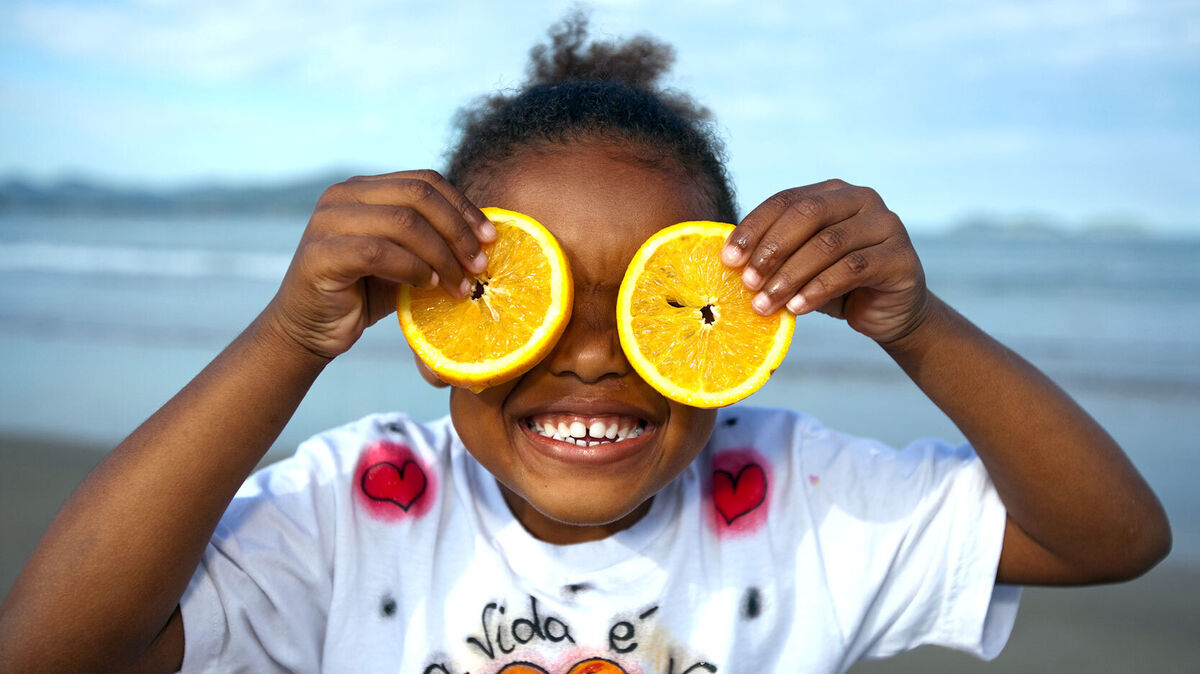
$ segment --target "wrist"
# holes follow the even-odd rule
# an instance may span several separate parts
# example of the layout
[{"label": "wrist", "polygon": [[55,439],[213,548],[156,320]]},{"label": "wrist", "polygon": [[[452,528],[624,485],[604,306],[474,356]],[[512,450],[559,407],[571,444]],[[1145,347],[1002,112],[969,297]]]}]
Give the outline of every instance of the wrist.
[{"label": "wrist", "polygon": [[895,335],[885,340],[876,341],[886,352],[895,357],[901,354],[924,350],[935,341],[942,328],[947,324],[947,320],[952,311],[948,305],[931,292],[927,291],[924,300],[914,312],[907,326]]},{"label": "wrist", "polygon": [[268,308],[254,320],[243,334],[248,340],[251,348],[258,354],[261,360],[275,367],[284,367],[317,374],[331,361],[332,357],[317,353],[303,344],[281,325],[277,317],[273,315]]}]

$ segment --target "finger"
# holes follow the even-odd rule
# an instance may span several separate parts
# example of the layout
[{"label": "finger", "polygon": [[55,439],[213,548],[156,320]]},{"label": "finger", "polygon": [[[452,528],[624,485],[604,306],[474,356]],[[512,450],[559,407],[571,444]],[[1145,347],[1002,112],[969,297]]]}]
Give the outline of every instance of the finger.
[{"label": "finger", "polygon": [[746,264],[764,234],[783,213],[792,208],[797,200],[850,186],[842,180],[829,180],[809,186],[782,191],[771,196],[749,213],[729,235],[721,254],[722,261],[729,267],[740,267]]},{"label": "finger", "polygon": [[331,235],[310,243],[304,256],[309,275],[313,278],[320,289],[328,291],[341,291],[366,278],[375,277],[396,283],[403,283],[417,287],[428,287],[438,282],[437,273],[428,264],[412,252],[384,237]]},{"label": "finger", "polygon": [[[347,183],[348,196],[360,204],[388,206],[405,206],[417,210],[441,234],[462,265],[469,273],[480,274],[486,269],[487,259],[481,248],[479,229],[483,226],[476,222],[472,226],[472,220],[487,218],[472,205],[473,215],[466,215],[431,183],[424,180],[409,178],[399,178],[388,180],[351,181]],[[446,189],[454,189],[447,184]]]},{"label": "finger", "polygon": [[497,233],[494,225],[475,204],[438,172],[430,169],[394,172],[375,176],[361,176],[352,178],[347,182],[360,183],[373,183],[414,180],[428,184],[436,190],[444,199],[465,221],[482,243],[490,243],[496,239]]},{"label": "finger", "polygon": [[383,238],[413,253],[438,273],[441,285],[454,296],[462,297],[470,292],[471,284],[464,272],[462,262],[456,255],[439,230],[417,210],[408,206],[384,205],[355,205],[326,208],[319,213],[320,219],[336,223],[324,227],[340,236],[362,236]]},{"label": "finger", "polygon": [[[758,221],[754,223],[762,233],[757,243],[751,251],[746,265],[743,270],[743,281],[750,290],[759,290],[770,277],[801,247],[832,225],[854,217],[860,213],[868,202],[866,194],[858,188],[848,187],[792,196],[789,206],[778,214],[773,222]],[[846,238],[841,230],[831,229],[826,236]],[[830,245],[840,245],[842,241],[831,241]]]},{"label": "finger", "polygon": [[396,311],[397,297],[399,284],[377,277],[371,277],[366,280],[367,326],[373,325],[381,319]]},{"label": "finger", "polygon": [[419,373],[426,382],[437,388],[443,388],[449,385],[441,379],[436,373],[417,356],[414,351],[414,361]]},{"label": "finger", "polygon": [[884,243],[871,247],[852,251],[805,283],[786,303],[788,310],[797,315],[824,308],[842,306],[840,299],[856,289],[873,286],[886,276],[889,246]]},{"label": "finger", "polygon": [[893,231],[886,218],[862,216],[856,216],[826,226],[820,229],[797,248],[790,248],[795,251],[768,277],[760,283],[761,290],[752,301],[754,308],[766,316],[775,312],[794,296],[799,289],[824,270],[838,262],[851,256],[857,251],[875,246],[887,240]]}]

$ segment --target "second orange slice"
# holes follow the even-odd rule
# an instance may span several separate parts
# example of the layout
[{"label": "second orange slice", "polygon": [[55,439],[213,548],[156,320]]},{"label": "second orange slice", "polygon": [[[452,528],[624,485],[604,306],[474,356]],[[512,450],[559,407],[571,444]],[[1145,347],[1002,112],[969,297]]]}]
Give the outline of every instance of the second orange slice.
[{"label": "second orange slice", "polygon": [[693,406],[709,408],[728,405],[753,393],[766,382],[787,352],[796,320],[785,310],[768,317],[757,314],[750,303],[754,295],[742,284],[740,272],[724,265],[718,257],[733,224],[699,221],[681,223],[661,230],[647,240],[636,253],[624,277],[618,294],[618,328],[621,345],[632,366],[651,386],[670,399]]}]

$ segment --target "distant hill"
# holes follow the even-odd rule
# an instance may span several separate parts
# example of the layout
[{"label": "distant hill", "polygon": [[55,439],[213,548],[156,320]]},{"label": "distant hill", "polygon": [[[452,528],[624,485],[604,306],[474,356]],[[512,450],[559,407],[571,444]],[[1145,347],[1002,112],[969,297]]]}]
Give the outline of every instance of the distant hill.
[{"label": "distant hill", "polygon": [[68,179],[41,184],[19,177],[0,182],[0,213],[23,213],[69,215],[79,214],[179,216],[214,215],[308,214],[326,187],[347,178],[351,172],[340,172],[285,183],[238,186],[210,184],[173,189],[138,189],[115,186],[85,179]]}]

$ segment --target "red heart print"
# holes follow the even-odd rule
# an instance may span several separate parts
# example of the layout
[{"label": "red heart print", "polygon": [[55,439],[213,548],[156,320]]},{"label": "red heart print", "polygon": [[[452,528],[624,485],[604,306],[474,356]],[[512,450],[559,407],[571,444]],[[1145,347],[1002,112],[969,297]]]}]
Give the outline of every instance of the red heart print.
[{"label": "red heart print", "polygon": [[[584,660],[576,663],[570,667],[566,674],[625,674],[625,669],[613,661],[597,657]],[[514,662],[503,667],[497,674],[548,674],[547,670],[540,666],[529,662]]]},{"label": "red heart print", "polygon": [[427,483],[426,477],[420,466],[412,460],[405,460],[400,467],[389,461],[383,461],[372,464],[363,473],[361,480],[361,487],[364,494],[373,500],[390,502],[406,511],[421,498],[425,491]]},{"label": "red heart print", "polygon": [[735,476],[730,472],[718,469],[713,471],[713,501],[715,507],[727,524],[731,524],[740,517],[749,513],[759,507],[766,497],[766,476],[762,466],[756,463],[751,463],[742,467]]}]

